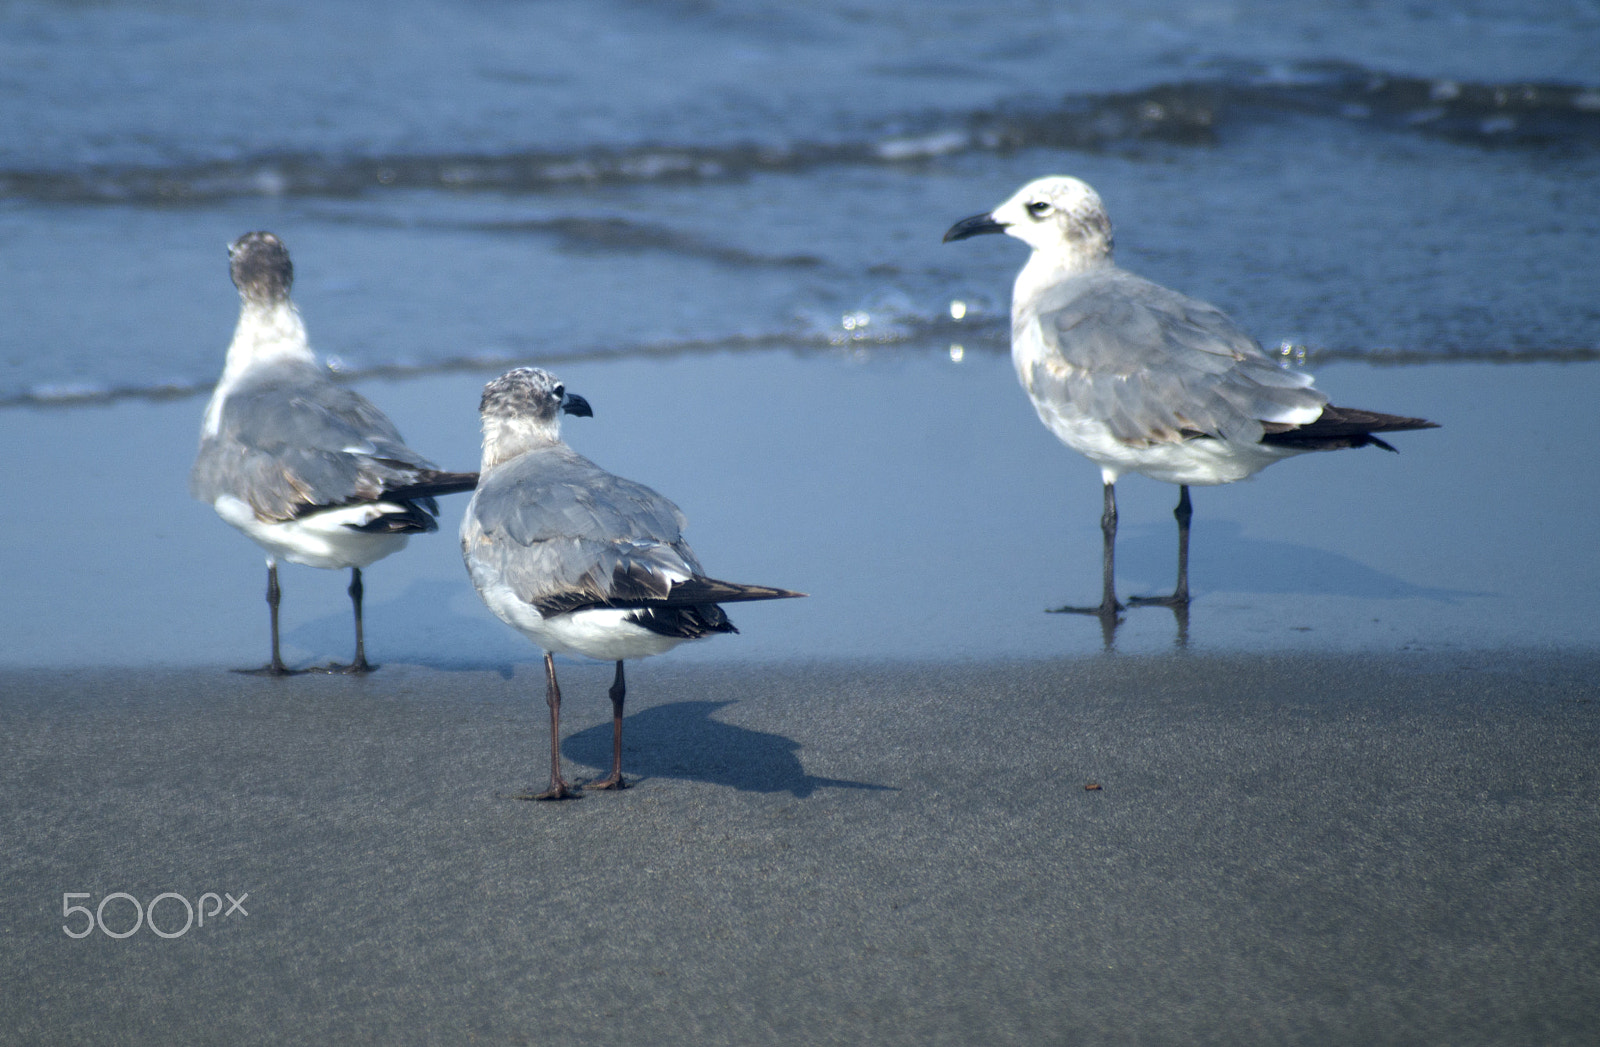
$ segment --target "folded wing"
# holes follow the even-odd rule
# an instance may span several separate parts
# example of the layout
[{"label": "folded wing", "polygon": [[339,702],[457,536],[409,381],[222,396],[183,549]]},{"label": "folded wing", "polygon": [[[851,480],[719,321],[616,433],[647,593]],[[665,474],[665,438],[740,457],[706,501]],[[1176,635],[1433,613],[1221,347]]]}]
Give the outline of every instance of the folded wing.
[{"label": "folded wing", "polygon": [[1297,426],[1317,419],[1327,401],[1311,384],[1311,377],[1279,365],[1219,309],[1113,267],[1105,267],[1057,283],[1019,310],[1019,322],[1033,325],[1040,345],[1022,378],[1035,400],[1104,422],[1116,438],[1136,446],[1179,441],[1203,435],[1253,443],[1263,435],[1263,422]]},{"label": "folded wing", "polygon": [[473,489],[476,473],[443,473],[431,462],[407,447],[391,421],[360,394],[338,385],[311,365],[285,364],[260,369],[225,398],[217,432],[205,436],[190,479],[191,492],[208,503],[226,493],[242,499],[264,520],[285,521],[328,508],[377,501],[413,502],[412,524],[399,529],[432,530],[437,508],[432,496]]}]

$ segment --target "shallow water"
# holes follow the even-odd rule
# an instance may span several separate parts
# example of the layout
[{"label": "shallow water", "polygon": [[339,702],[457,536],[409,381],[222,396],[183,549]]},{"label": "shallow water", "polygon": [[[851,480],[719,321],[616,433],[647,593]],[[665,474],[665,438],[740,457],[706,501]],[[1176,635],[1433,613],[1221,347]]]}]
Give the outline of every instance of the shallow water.
[{"label": "shallow water", "polygon": [[[567,420],[570,442],[599,463],[667,492],[689,516],[689,538],[712,574],[808,591],[809,599],[729,608],[743,634],[677,649],[674,660],[1023,658],[1095,652],[1103,643],[1095,620],[1043,612],[1098,596],[1099,472],[1040,428],[1003,357],[922,353],[850,361],[777,352],[572,362],[560,370],[569,387],[592,400],[595,418]],[[1367,450],[1301,456],[1241,484],[1194,490],[1193,605],[1186,638],[1191,650],[1373,650],[1593,647],[1600,586],[1590,450],[1528,420],[1582,416],[1597,365],[1375,367],[1345,364],[1326,367],[1318,377],[1339,399],[1391,410],[1422,408],[1445,428],[1395,437],[1400,455]],[[67,411],[13,408],[23,487],[65,514],[24,513],[9,522],[0,616],[9,623],[4,664],[260,664],[267,649],[262,560],[256,548],[183,493],[201,402],[131,402]],[[454,535],[465,499],[447,500],[440,529],[366,571],[369,651],[375,661],[456,667],[495,666],[536,658],[533,648],[486,612],[465,580]],[[483,373],[363,383],[415,443],[452,467],[476,461],[475,402]],[[1170,588],[1174,567],[1173,488],[1132,476],[1120,484],[1119,577],[1123,595]],[[283,572],[286,657],[299,664],[347,658],[351,631],[343,574],[289,566]],[[1180,638],[1175,619],[1165,608],[1133,609],[1115,641],[1122,652],[1171,650]]]},{"label": "shallow water", "polygon": [[[551,365],[597,409],[567,429],[580,451],[677,499],[701,556],[717,575],[809,590],[809,601],[738,609],[745,634],[675,654],[679,658],[1034,656],[1100,649],[1096,623],[1041,613],[1097,592],[1098,476],[1038,426],[1004,358],[1009,285],[1024,250],[1008,239],[940,245],[942,231],[1043,172],[1079,174],[1107,199],[1124,266],[1222,306],[1270,347],[1287,343],[1338,403],[1430,417],[1446,428],[1398,437],[1399,457],[1367,451],[1305,457],[1195,499],[1193,648],[1594,646],[1596,463],[1570,421],[1588,417],[1600,351],[1599,209],[1600,11],[1573,3],[1477,4],[1436,15],[1407,4],[1130,4],[1109,15],[1086,6],[854,3],[801,14],[762,3],[405,4],[375,23],[363,4],[10,4],[0,11],[0,426],[24,499],[0,518],[4,665],[256,662],[266,643],[256,549],[183,493],[200,412],[235,319],[223,245],[248,228],[273,228],[295,253],[296,293],[316,347],[385,409],[420,450],[458,469],[477,460],[474,405],[482,383],[514,362]],[[378,660],[498,666],[532,651],[476,604],[453,548],[458,501],[432,535],[368,572],[372,648]],[[1173,490],[1134,478],[1121,485],[1123,594],[1171,585]],[[343,579],[295,567],[285,575],[287,643],[299,660],[344,657],[349,636]],[[1171,613],[1131,612],[1117,649],[1166,650],[1178,636]]]}]

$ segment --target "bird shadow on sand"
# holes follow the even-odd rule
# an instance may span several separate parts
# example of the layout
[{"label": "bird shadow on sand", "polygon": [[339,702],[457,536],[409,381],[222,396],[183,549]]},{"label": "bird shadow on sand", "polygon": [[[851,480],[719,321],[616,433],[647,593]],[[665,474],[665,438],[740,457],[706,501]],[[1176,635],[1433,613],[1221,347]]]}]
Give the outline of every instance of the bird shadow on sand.
[{"label": "bird shadow on sand", "polygon": [[[719,710],[734,703],[726,701],[681,701],[650,707],[625,717],[623,767],[628,779],[668,778],[702,782],[758,793],[787,792],[801,799],[822,788],[892,791],[892,786],[808,775],[798,755],[802,745],[786,737],[725,723],[713,717]],[[565,737],[562,746],[563,760],[593,768],[598,776],[611,766],[612,728],[609,719]]]}]

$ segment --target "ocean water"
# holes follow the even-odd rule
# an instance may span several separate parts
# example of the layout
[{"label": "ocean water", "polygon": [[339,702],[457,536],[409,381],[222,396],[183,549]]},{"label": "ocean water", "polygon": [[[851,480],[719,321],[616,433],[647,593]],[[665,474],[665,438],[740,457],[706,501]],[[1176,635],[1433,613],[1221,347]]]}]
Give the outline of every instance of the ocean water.
[{"label": "ocean water", "polygon": [[[1083,176],[1108,202],[1123,266],[1222,306],[1266,344],[1317,370],[1337,402],[1435,418],[1445,429],[1404,437],[1400,459],[1368,453],[1308,457],[1196,499],[1195,611],[1184,641],[1201,646],[1593,644],[1596,464],[1582,426],[1600,369],[1600,4],[1582,2],[1486,3],[1017,3],[505,2],[168,3],[4,3],[0,19],[0,432],[34,498],[0,517],[7,663],[247,660],[264,641],[255,550],[182,491],[195,427],[236,316],[224,245],[250,228],[277,231],[294,253],[297,298],[318,351],[398,420],[413,444],[452,468],[473,465],[475,387],[513,363],[549,365],[595,403],[597,418],[568,430],[581,450],[682,502],[702,556],[715,573],[813,590],[803,605],[749,610],[747,635],[703,657],[1026,655],[1101,647],[1093,622],[1042,615],[1042,607],[1092,598],[1098,560],[1098,476],[1039,428],[1005,361],[1009,286],[1024,249],[1008,239],[941,245],[943,230],[1045,172]],[[446,533],[374,568],[367,584],[393,641],[379,657],[459,665],[515,657],[522,642],[474,605]],[[1168,585],[1171,489],[1134,478],[1123,484],[1124,593]],[[285,579],[287,635],[304,657],[344,653],[343,582],[299,569]],[[1129,617],[1122,648],[1173,643],[1171,616],[1151,608]]]}]

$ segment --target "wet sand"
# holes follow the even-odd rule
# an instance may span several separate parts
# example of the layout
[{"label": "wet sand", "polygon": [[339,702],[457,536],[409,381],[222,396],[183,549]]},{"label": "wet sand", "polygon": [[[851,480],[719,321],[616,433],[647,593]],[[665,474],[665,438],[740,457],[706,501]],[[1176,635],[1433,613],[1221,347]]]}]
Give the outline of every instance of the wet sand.
[{"label": "wet sand", "polygon": [[[687,536],[713,576],[807,591],[810,599],[738,608],[739,636],[673,651],[671,662],[782,661],[796,657],[930,661],[1086,655],[1102,647],[1095,622],[1040,613],[1047,608],[1099,599],[1101,558],[1099,468],[1063,448],[1035,419],[1005,357],[892,353],[860,364],[777,352],[578,364],[557,373],[595,406],[596,418],[570,420],[563,431],[582,454],[673,499],[689,517]],[[1600,645],[1600,515],[1591,510],[1600,472],[1586,441],[1558,438],[1561,419],[1587,417],[1600,371],[1595,365],[1462,366],[1402,368],[1332,367],[1319,377],[1346,404],[1429,415],[1445,428],[1396,438],[1401,454],[1366,450],[1302,456],[1243,483],[1195,490],[1190,645],[1208,651],[1595,649]],[[185,490],[204,402],[194,399],[0,412],[16,487],[28,497],[0,519],[0,669],[249,663],[266,657],[263,553]],[[451,669],[490,669],[529,657],[529,644],[486,610],[465,579],[456,535],[466,498],[443,499],[439,529],[365,571],[369,654],[374,660]],[[475,408],[488,373],[361,383],[414,445],[448,468],[473,469],[481,453]],[[1172,486],[1129,476],[1119,486],[1118,579],[1122,595],[1171,592],[1175,562]],[[352,628],[344,574],[288,565],[282,571],[285,657],[298,666],[349,658]],[[1164,653],[1175,644],[1172,614],[1153,607],[1131,613],[1116,642],[1123,653]],[[700,429],[683,440],[661,439],[662,404],[695,404]]]},{"label": "wet sand", "polygon": [[[532,659],[511,672],[390,666],[368,678],[253,679],[216,669],[15,671],[0,675],[4,816],[4,1043],[1142,1043],[1593,1043],[1600,1034],[1600,655],[1524,653],[1094,656],[1023,663],[717,665],[651,660],[632,671],[625,760],[635,788],[554,805],[511,798],[543,781],[546,736],[540,676]],[[63,894],[87,891],[90,908],[119,890],[147,903],[161,893],[244,895],[244,910],[173,937],[64,934]],[[565,755],[575,780],[596,777],[608,758],[607,666],[565,665]],[[114,898],[102,914],[111,931],[133,924],[132,904]],[[169,898],[155,912],[169,934],[184,924],[184,905]]]}]

